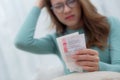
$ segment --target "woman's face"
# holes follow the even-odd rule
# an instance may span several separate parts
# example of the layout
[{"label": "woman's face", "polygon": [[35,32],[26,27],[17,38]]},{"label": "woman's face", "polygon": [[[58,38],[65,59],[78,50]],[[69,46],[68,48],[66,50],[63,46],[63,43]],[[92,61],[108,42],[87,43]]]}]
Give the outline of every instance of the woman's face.
[{"label": "woman's face", "polygon": [[58,20],[69,28],[72,29],[74,29],[79,26],[81,18],[81,12],[80,5],[78,1],[79,0],[51,0],[52,9],[55,15],[58,19]]}]

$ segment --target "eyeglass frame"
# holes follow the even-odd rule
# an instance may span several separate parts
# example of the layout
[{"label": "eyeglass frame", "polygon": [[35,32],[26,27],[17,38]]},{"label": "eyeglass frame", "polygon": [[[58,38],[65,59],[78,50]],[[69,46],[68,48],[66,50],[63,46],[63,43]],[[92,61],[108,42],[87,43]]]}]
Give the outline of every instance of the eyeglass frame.
[{"label": "eyeglass frame", "polygon": [[[61,6],[61,10],[62,8],[61,12],[57,11],[55,12],[59,13],[63,13],[64,11],[65,6],[69,7],[71,9],[75,7],[76,6],[72,6],[71,8],[69,1],[71,0],[67,0],[63,3],[59,3],[52,5],[51,9],[55,11],[54,8],[55,10],[55,5],[60,4]],[[75,1],[72,3],[77,4],[77,0],[73,0]]]}]

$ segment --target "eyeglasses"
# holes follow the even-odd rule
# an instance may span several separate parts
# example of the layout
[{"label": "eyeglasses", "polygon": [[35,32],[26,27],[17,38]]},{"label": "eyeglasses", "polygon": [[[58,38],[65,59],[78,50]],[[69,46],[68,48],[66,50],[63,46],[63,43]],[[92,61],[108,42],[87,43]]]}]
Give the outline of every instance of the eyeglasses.
[{"label": "eyeglasses", "polygon": [[63,13],[64,12],[64,8],[66,4],[68,6],[66,7],[73,8],[76,6],[77,2],[77,0],[68,0],[64,3],[58,3],[52,6],[51,9],[58,13]]}]

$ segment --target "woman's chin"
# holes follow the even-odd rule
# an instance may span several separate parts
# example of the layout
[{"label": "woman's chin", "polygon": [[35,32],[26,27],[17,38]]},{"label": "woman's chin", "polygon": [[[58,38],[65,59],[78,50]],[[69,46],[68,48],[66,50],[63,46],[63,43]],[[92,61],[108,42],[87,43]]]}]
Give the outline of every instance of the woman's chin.
[{"label": "woman's chin", "polygon": [[67,24],[67,27],[71,29],[76,29],[79,25],[76,24],[71,22],[72,23]]}]

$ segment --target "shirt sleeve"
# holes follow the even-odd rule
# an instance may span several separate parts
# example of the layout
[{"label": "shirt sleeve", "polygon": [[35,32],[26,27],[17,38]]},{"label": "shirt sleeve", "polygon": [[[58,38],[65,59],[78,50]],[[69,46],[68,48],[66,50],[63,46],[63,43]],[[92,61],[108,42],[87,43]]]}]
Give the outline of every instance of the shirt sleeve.
[{"label": "shirt sleeve", "polygon": [[25,51],[28,51],[34,53],[55,53],[55,49],[53,48],[55,48],[54,43],[50,35],[47,36],[43,38],[37,39],[34,38],[34,34],[36,26],[41,10],[41,9],[37,7],[33,7],[33,8],[27,17],[27,18],[22,26],[22,27],[18,33],[15,40],[15,45],[16,47]]},{"label": "shirt sleeve", "polygon": [[110,26],[111,26],[110,29],[110,38],[109,39],[110,43],[109,41],[110,47],[110,52],[111,64],[109,64],[102,62],[98,63],[100,64],[100,70],[105,71],[113,71],[120,72],[120,20],[112,17],[109,18]]}]

